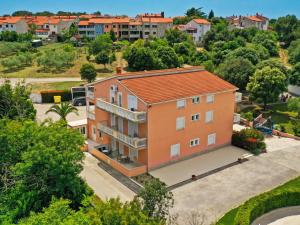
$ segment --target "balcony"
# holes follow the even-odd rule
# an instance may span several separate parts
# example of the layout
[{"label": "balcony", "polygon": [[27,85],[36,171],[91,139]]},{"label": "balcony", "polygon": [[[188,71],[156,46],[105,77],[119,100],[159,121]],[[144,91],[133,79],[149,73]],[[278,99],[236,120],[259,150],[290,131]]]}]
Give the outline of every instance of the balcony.
[{"label": "balcony", "polygon": [[88,86],[87,89],[87,97],[92,100],[94,99],[94,86]]},{"label": "balcony", "polygon": [[88,119],[95,120],[95,106],[89,106],[87,111],[87,115]]},{"label": "balcony", "polygon": [[235,92],[235,102],[238,103],[242,101],[242,93],[238,92]]},{"label": "balcony", "polygon": [[237,124],[240,123],[241,119],[241,118],[240,114],[234,113],[234,116],[233,123]]},{"label": "balcony", "polygon": [[99,98],[98,100],[97,98],[97,107],[108,112],[112,113],[129,120],[135,122],[142,122],[146,121],[146,112],[141,112],[131,111],[127,109],[114,104],[108,102],[104,100]]},{"label": "balcony", "polygon": [[134,137],[130,137],[116,130],[101,123],[99,125],[99,130],[113,137],[130,147],[137,149],[145,149],[147,146],[147,139],[145,138]]}]

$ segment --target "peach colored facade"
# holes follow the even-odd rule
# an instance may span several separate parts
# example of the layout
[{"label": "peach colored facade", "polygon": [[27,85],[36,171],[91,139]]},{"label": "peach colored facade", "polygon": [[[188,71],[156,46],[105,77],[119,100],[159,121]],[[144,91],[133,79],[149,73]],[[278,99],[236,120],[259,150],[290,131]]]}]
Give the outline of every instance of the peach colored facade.
[{"label": "peach colored facade", "polygon": [[[175,99],[152,103],[147,102],[143,97],[138,95],[135,90],[131,90],[123,80],[131,77],[132,81],[145,78],[139,77],[139,75],[118,75],[112,78],[97,82],[88,87],[87,102],[88,115],[92,114],[88,119],[88,137],[98,144],[91,153],[127,176],[135,176],[172,162],[196,155],[204,151],[230,144],[231,140],[234,112],[236,103],[235,98],[235,93],[237,89],[233,86],[227,90],[207,93],[200,93]],[[184,125],[178,129],[179,123],[178,118],[184,118]],[[184,107],[178,108],[179,102],[185,102]],[[132,113],[141,114],[139,118],[131,116]],[[95,105],[95,111],[89,110],[90,105]],[[155,78],[159,81],[160,77],[154,74]],[[181,74],[178,76],[189,76],[189,74]],[[170,76],[176,76],[176,72],[168,72],[174,74]],[[128,157],[126,163],[121,160]],[[206,115],[210,112],[212,112],[212,116]],[[208,99],[214,102],[207,103]],[[226,82],[219,78],[222,82]]]}]

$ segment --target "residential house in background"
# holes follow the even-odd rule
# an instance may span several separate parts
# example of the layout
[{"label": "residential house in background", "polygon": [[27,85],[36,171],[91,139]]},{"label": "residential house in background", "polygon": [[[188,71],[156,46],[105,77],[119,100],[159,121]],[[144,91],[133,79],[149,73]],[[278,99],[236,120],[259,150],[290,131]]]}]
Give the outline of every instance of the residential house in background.
[{"label": "residential house in background", "polygon": [[193,19],[185,25],[181,25],[174,27],[185,32],[192,36],[194,42],[197,43],[201,42],[202,39],[205,34],[211,29],[211,25],[209,21],[205,19]]},{"label": "residential house in background", "polygon": [[5,31],[14,31],[18,33],[26,33],[28,29],[28,27],[25,19],[21,17],[0,17],[0,32]]},{"label": "residential house in background", "polygon": [[235,28],[242,29],[246,28],[255,27],[260,30],[267,30],[269,26],[269,19],[261,14],[256,13],[256,15],[250,16],[232,16],[227,18],[227,22],[228,21],[231,28]]},{"label": "residential house in background", "polygon": [[236,104],[236,87],[200,67],[193,67],[189,68],[183,68],[153,71],[147,71],[122,74],[119,69],[117,74],[113,77],[87,85],[87,134],[90,144],[89,148],[91,153],[120,172],[130,177],[145,173],[150,170],[193,156],[211,149],[215,149],[231,143],[232,127],[236,117],[234,113]]}]

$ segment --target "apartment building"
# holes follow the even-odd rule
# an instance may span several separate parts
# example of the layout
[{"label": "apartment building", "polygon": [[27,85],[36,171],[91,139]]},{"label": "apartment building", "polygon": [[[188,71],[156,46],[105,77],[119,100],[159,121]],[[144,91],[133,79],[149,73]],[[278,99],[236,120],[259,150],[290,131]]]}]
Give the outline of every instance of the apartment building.
[{"label": "apartment building", "polygon": [[231,28],[235,28],[242,29],[246,28],[255,27],[260,30],[267,30],[269,25],[269,19],[261,14],[256,13],[256,15],[250,16],[232,16],[227,18],[227,22],[228,21]]},{"label": "apartment building", "polygon": [[165,32],[167,29],[171,29],[173,26],[173,20],[172,18],[152,17],[142,17],[137,20],[140,20],[142,23],[142,31],[141,29],[142,34],[142,38],[146,39],[150,37],[151,36],[161,38],[164,36]]},{"label": "apartment building", "polygon": [[230,144],[231,140],[233,122],[236,118],[234,112],[236,103],[237,88],[213,74],[199,67],[186,68],[130,73],[118,73],[113,77],[93,83],[87,86],[87,134],[90,144],[89,148],[91,153],[120,172],[130,177],[145,173],[150,170],[213,149]]},{"label": "apartment building", "polygon": [[24,18],[20,17],[0,17],[0,32],[5,31],[14,31],[18,33],[26,33],[28,28],[27,25],[26,21]]},{"label": "apartment building", "polygon": [[202,39],[205,34],[211,29],[211,25],[209,21],[205,19],[193,19],[185,25],[180,25],[176,27],[178,29],[184,31],[190,35],[192,36],[194,42],[197,43],[201,42]]}]

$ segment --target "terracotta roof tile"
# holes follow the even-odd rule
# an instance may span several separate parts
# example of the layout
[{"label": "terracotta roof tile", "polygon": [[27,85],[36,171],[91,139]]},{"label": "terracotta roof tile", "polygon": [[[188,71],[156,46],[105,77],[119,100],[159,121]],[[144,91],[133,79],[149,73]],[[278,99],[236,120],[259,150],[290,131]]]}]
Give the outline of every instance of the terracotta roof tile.
[{"label": "terracotta roof tile", "polygon": [[199,24],[205,24],[209,25],[210,23],[208,20],[204,19],[193,19],[193,21]]},{"label": "terracotta roof tile", "polygon": [[[178,70],[162,70],[160,73],[158,70],[156,74],[151,76],[151,71],[145,73],[141,73],[131,74],[131,76],[125,75],[119,78],[120,83],[122,84],[140,98],[144,101],[149,104],[159,103],[160,102],[174,100],[182,98],[191,97],[196,95],[213,93],[225,91],[236,90],[238,89],[235,86],[223,80],[217,76],[209,72],[202,69],[191,67],[193,68]],[[137,76],[139,75],[148,75],[146,76]],[[154,74],[156,71],[152,71]]]},{"label": "terracotta roof tile", "polygon": [[146,23],[144,22],[148,23],[150,22],[153,23],[172,23],[173,21],[173,19],[171,18],[153,18],[143,17],[141,18],[142,22]]},{"label": "terracotta roof tile", "polygon": [[261,22],[265,21],[261,19],[256,16],[248,16],[245,18],[249,18],[247,19],[257,22]]}]

